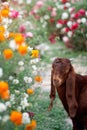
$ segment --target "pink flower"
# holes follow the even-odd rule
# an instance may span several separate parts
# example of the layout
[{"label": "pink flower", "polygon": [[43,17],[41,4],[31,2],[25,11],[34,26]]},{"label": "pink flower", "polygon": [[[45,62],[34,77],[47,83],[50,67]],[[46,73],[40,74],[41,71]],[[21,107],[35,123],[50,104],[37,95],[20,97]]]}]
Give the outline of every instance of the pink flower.
[{"label": "pink flower", "polygon": [[12,10],[11,9],[9,16],[10,14],[10,17],[14,19],[18,17],[19,13],[18,11]]},{"label": "pink flower", "polygon": [[27,30],[26,29],[25,25],[21,25],[19,28],[19,32],[23,33]]},{"label": "pink flower", "polygon": [[69,42],[69,39],[66,35],[65,37],[64,35],[63,40],[65,43]]},{"label": "pink flower", "polygon": [[56,11],[52,11],[51,16],[54,17],[57,15]]},{"label": "pink flower", "polygon": [[42,1],[37,1],[36,4],[37,7],[40,8],[44,5],[44,2]]},{"label": "pink flower", "polygon": [[30,38],[34,37],[33,36],[32,32],[27,32],[26,35],[26,37]]},{"label": "pink flower", "polygon": [[78,12],[80,16],[84,16],[86,13],[87,12],[83,9],[80,9]]},{"label": "pink flower", "polygon": [[53,11],[51,10],[53,9],[50,5],[47,10],[49,11]]}]

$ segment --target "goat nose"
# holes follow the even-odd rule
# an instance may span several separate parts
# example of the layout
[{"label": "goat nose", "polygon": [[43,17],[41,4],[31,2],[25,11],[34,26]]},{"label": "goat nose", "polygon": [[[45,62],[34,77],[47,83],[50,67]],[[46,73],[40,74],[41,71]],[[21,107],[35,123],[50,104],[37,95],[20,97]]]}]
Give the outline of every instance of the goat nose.
[{"label": "goat nose", "polygon": [[54,83],[58,84],[60,82],[56,79],[54,79]]}]

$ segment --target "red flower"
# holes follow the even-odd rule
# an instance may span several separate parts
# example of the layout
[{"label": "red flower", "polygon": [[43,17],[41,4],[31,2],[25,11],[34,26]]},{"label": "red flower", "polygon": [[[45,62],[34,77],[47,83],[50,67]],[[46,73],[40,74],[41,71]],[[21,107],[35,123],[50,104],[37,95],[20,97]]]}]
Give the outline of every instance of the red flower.
[{"label": "red flower", "polygon": [[61,19],[57,21],[57,23],[62,24],[66,24],[67,22],[67,20],[63,20]]},{"label": "red flower", "polygon": [[75,13],[73,17],[73,18],[78,19],[80,15],[79,13]]},{"label": "red flower", "polygon": [[77,29],[79,25],[78,23],[74,23],[71,28],[73,30]]},{"label": "red flower", "polygon": [[71,30],[68,28],[69,27],[65,28],[65,32],[69,32]]},{"label": "red flower", "polygon": [[54,23],[55,22],[54,18],[50,18],[49,22],[52,23]]},{"label": "red flower", "polygon": [[56,39],[56,34],[51,34],[49,37],[49,41],[54,44],[56,42],[55,37]]},{"label": "red flower", "polygon": [[60,1],[64,4],[70,0],[62,0]]}]

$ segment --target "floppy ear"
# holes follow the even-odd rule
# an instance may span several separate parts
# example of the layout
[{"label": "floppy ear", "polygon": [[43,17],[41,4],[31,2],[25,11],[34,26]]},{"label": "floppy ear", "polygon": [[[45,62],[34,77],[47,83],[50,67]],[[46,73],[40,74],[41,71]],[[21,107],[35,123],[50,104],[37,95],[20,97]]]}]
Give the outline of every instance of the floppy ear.
[{"label": "floppy ear", "polygon": [[66,81],[66,98],[69,109],[69,113],[70,117],[73,117],[71,118],[75,117],[77,111],[78,105],[76,99],[76,94],[75,81],[75,73],[73,68],[71,65],[70,73],[69,71],[68,77]]},{"label": "floppy ear", "polygon": [[52,67],[51,74],[51,84],[50,97],[51,100],[50,103],[48,110],[49,112],[53,106],[53,102],[55,98],[56,94],[56,89],[54,85],[53,84],[53,69]]}]

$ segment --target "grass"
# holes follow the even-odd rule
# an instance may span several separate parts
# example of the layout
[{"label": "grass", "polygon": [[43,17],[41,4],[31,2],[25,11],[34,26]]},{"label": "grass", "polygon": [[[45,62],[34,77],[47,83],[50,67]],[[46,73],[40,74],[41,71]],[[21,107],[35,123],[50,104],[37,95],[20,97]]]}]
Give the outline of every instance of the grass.
[{"label": "grass", "polygon": [[55,44],[49,44],[51,43],[46,44],[49,46],[49,51],[48,49],[42,57],[43,62],[45,62],[47,64],[51,64],[52,60],[51,59],[55,57],[61,57],[62,59],[62,57],[66,58],[75,59],[79,59],[80,58],[81,59],[80,62],[81,65],[86,66],[87,64],[87,52],[81,51],[76,51],[66,48],[66,46],[64,45],[65,44],[59,41]]},{"label": "grass", "polygon": [[70,125],[66,123],[65,119],[68,118],[66,112],[65,112],[63,107],[58,97],[56,98],[54,102],[54,106],[52,110],[49,112],[47,110],[48,107],[50,102],[49,95],[49,93],[47,92],[43,93],[39,93],[39,94],[35,101],[33,102],[37,102],[32,104],[34,104],[34,108],[32,109],[35,113],[34,120],[35,118],[37,122],[37,126],[36,130],[65,130],[66,127],[67,130],[71,130],[71,126]]}]

